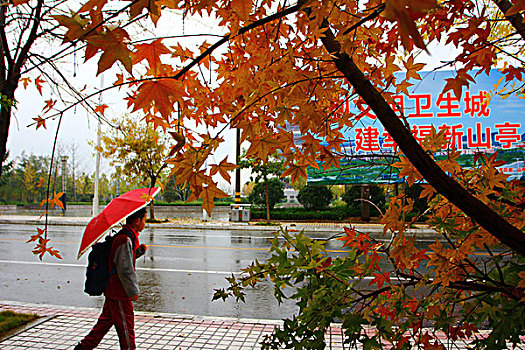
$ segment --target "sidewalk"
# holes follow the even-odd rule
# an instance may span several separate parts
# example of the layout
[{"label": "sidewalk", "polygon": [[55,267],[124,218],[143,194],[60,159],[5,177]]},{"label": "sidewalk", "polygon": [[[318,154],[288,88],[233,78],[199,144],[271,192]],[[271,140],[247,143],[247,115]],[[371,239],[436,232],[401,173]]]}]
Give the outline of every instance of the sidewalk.
[{"label": "sidewalk", "polygon": [[[135,311],[135,329],[137,349],[196,350],[206,349],[227,350],[252,350],[261,348],[261,343],[265,336],[271,334],[274,328],[282,326],[282,321],[272,320],[246,319],[140,312]],[[0,311],[9,310],[25,313],[35,313],[41,317],[37,320],[0,338],[0,350],[43,349],[65,350],[73,348],[91,329],[98,317],[100,310],[89,308],[79,308],[63,306],[34,304],[0,300]],[[325,337],[326,349],[335,350],[356,349],[342,342],[344,335],[340,324],[332,324]],[[113,327],[96,349],[107,350],[119,349],[118,337]],[[443,333],[437,332],[438,337],[442,339],[447,349],[461,350],[470,349],[468,340],[447,341]],[[481,331],[474,336],[485,337],[488,331]],[[523,343],[517,345],[516,349],[525,349],[525,338]],[[362,348],[358,345],[357,350]]]},{"label": "sidewalk", "polygon": [[[260,342],[277,326],[282,325],[282,321],[241,319],[153,313],[135,312],[135,321],[136,344],[138,349],[175,349],[180,350],[193,349],[197,350],[204,349],[244,350],[261,348]],[[0,301],[0,311],[9,309],[16,312],[35,313],[41,317],[23,329],[0,340],[0,349],[4,350],[35,349],[70,349],[89,332],[98,317],[100,310],[96,309],[79,308]],[[331,349],[338,350],[343,350],[341,328],[335,324],[330,330],[327,340],[331,339]],[[119,349],[118,338],[113,327],[97,348],[102,350]]]}]

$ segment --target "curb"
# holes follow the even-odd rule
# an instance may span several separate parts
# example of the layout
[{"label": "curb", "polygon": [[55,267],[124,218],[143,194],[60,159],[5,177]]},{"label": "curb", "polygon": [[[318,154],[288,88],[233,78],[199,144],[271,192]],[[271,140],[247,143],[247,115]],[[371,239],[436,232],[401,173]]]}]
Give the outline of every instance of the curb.
[{"label": "curb", "polygon": [[[230,230],[250,232],[262,232],[271,233],[279,231],[281,227],[290,231],[303,231],[307,233],[327,233],[334,234],[343,233],[344,227],[352,227],[359,231],[368,232],[375,238],[381,240],[391,240],[391,233],[383,234],[383,224],[378,224],[322,223],[282,222],[280,226],[265,226],[253,225],[249,223],[241,223],[225,221],[216,221],[188,220],[180,219],[175,221],[166,223],[148,223],[145,227],[152,228],[160,228],[182,230],[187,229],[210,230]],[[12,224],[41,225],[45,224],[45,217],[6,215],[0,215],[0,224]],[[49,216],[47,220],[48,225],[59,226],[86,226],[92,218],[84,217],[63,217]],[[424,225],[417,225],[416,228],[407,229],[407,234],[412,234],[423,240],[434,240],[436,236],[436,232],[428,228]]]}]

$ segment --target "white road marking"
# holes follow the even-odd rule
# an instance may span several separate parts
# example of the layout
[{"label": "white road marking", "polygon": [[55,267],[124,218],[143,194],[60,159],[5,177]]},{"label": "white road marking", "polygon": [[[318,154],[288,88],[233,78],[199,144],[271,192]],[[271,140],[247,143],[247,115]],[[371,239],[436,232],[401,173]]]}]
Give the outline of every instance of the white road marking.
[{"label": "white road marking", "polygon": [[[186,269],[177,269],[157,268],[137,267],[136,270],[145,271],[175,272],[182,273],[221,274],[227,275],[236,274],[240,274],[240,272],[226,271],[214,271]],[[87,265],[80,264],[58,263],[40,262],[20,261],[4,260],[0,260],[0,264],[12,264],[35,265],[55,266],[60,267],[70,267],[85,268]]]}]

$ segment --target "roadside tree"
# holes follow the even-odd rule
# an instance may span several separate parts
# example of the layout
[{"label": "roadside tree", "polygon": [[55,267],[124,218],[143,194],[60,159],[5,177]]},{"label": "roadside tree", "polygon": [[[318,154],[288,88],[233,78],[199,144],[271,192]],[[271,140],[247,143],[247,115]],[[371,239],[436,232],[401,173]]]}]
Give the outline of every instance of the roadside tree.
[{"label": "roadside tree", "polygon": [[[169,141],[165,134],[154,129],[153,125],[139,121],[131,117],[127,117],[120,121],[116,120],[114,122],[117,127],[109,129],[109,132],[101,137],[102,143],[101,154],[105,157],[111,160],[110,166],[118,162],[121,175],[126,179],[132,181],[138,178],[148,187],[155,187],[157,183],[165,176],[167,163],[165,161],[168,155],[169,147]],[[150,210],[150,218],[155,219],[153,201],[151,201],[149,206]]]},{"label": "roadside tree", "polygon": [[297,200],[307,209],[321,210],[326,208],[331,202],[333,198],[333,194],[327,186],[318,185],[320,186],[311,185],[307,185],[300,190],[297,196]]},{"label": "roadside tree", "polygon": [[270,212],[274,207],[278,203],[284,198],[284,186],[281,180],[277,181],[273,181],[283,173],[283,161],[277,156],[268,156],[268,158],[264,160],[249,158],[244,153],[244,157],[240,159],[239,163],[240,169],[250,169],[252,173],[251,181],[252,179],[254,182],[254,187],[248,198],[250,202],[258,205],[262,205],[266,210],[266,216],[267,222],[270,222]]},{"label": "roadside tree", "polygon": [[249,194],[248,199],[249,202],[255,205],[266,209],[267,213],[267,221],[269,221],[268,213],[274,209],[275,205],[283,201],[284,197],[284,186],[282,182],[279,178],[271,178],[263,182],[257,182],[254,186],[252,192]]}]

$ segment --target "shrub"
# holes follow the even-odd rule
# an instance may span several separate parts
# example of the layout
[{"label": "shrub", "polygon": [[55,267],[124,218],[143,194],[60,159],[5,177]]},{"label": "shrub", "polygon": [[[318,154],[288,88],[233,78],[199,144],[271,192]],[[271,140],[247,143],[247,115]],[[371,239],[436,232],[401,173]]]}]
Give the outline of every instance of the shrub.
[{"label": "shrub", "polygon": [[[272,210],[277,203],[281,202],[284,198],[284,185],[280,180],[276,178],[272,178],[267,181],[268,187],[268,195],[269,209]],[[266,208],[266,186],[264,182],[260,182],[255,184],[252,191],[248,197],[248,201],[254,205],[261,207]]]},{"label": "shrub", "polygon": [[326,186],[317,186],[307,185],[300,190],[297,197],[298,201],[307,209],[311,209],[320,210],[326,208],[330,203],[332,201],[333,195],[329,188]]},{"label": "shrub", "polygon": [[[273,220],[287,220],[294,221],[292,220],[307,221],[341,221],[353,216],[358,216],[359,212],[352,211],[348,206],[341,206],[340,207],[330,208],[326,210],[310,210],[303,208],[284,208],[274,209],[271,214]],[[255,210],[257,209],[251,211],[251,219],[266,219],[266,212],[262,210]]]}]

